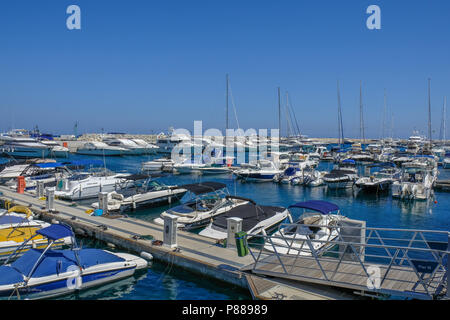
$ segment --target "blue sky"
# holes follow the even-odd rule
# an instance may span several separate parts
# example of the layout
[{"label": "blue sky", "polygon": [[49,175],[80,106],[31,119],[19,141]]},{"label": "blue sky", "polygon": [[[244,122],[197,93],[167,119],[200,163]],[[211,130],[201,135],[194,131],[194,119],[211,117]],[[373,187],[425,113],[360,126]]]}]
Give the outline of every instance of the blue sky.
[{"label": "blue sky", "polygon": [[[284,1],[214,1],[170,1],[42,0],[38,1],[4,0],[0,4],[0,132],[13,127],[30,129],[37,124],[43,131],[57,133],[72,133],[75,121],[79,121],[79,132],[122,131],[137,133],[159,132],[170,127],[192,129],[194,120],[203,120],[203,127],[223,129],[225,121],[225,73],[229,74],[239,123],[242,128],[277,128],[277,86],[281,87],[283,95],[288,90],[302,133],[317,137],[337,136],[337,113],[336,80],[340,81],[345,137],[359,137],[359,81],[363,80],[363,95],[366,137],[380,137],[384,87],[386,88],[389,113],[394,114],[394,136],[408,137],[414,129],[427,133],[427,77],[431,78],[432,121],[435,139],[439,134],[443,97],[450,94],[450,23],[450,1],[413,1],[400,0],[392,1]],[[81,30],[67,30],[66,25],[66,9],[71,3],[81,7]],[[367,30],[366,25],[366,9],[371,3],[381,7],[381,30]],[[233,110],[229,109],[231,126],[236,127]]]}]

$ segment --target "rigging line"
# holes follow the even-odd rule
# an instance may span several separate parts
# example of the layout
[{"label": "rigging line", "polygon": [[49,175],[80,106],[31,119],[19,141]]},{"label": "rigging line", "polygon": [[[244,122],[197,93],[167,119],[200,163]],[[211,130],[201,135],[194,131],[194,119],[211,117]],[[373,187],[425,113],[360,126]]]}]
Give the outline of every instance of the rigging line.
[{"label": "rigging line", "polygon": [[295,122],[298,135],[300,136],[301,134],[299,127],[298,122],[296,118],[296,116],[292,105],[290,101],[289,100],[289,105],[291,110],[294,117]]},{"label": "rigging line", "polygon": [[231,85],[229,84],[228,83],[230,96],[231,97],[231,101],[233,108],[236,121],[238,129],[240,129],[239,121],[238,120],[237,115],[236,108],[233,95],[232,92]]}]

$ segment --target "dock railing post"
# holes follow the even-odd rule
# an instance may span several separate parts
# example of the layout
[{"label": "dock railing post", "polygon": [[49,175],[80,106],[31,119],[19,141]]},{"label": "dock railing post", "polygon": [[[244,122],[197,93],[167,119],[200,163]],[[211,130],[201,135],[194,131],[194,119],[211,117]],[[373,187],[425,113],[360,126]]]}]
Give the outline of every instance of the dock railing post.
[{"label": "dock railing post", "polygon": [[44,181],[37,181],[36,191],[36,195],[38,199],[42,198],[44,195]]},{"label": "dock railing post", "polygon": [[168,214],[164,216],[164,228],[163,241],[163,245],[172,248],[177,247],[177,222],[178,216]]},{"label": "dock railing post", "polygon": [[232,217],[231,218],[227,218],[227,238],[226,247],[229,248],[234,248],[236,247],[235,242],[235,234],[238,232],[242,231],[242,218]]},{"label": "dock railing post", "polygon": [[108,212],[108,193],[106,192],[99,192],[98,194],[98,198],[99,210],[100,208],[103,212],[103,214],[107,214]]},{"label": "dock railing post", "polygon": [[55,192],[55,188],[46,188],[46,209],[49,213],[50,212],[54,211],[54,202]]}]

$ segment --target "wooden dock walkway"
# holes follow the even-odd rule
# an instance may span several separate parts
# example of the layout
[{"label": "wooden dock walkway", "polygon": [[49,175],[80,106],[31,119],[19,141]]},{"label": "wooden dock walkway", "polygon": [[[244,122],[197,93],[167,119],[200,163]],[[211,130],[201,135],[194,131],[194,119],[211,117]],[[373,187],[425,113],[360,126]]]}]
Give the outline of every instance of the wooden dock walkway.
[{"label": "wooden dock walkway", "polygon": [[[80,234],[113,244],[118,247],[140,254],[144,252],[150,253],[154,258],[189,270],[202,276],[206,276],[250,290],[256,299],[276,299],[270,295],[270,291],[260,292],[258,285],[265,281],[252,280],[241,270],[254,262],[252,256],[238,257],[236,250],[225,248],[214,240],[193,233],[182,231],[177,232],[178,245],[176,249],[153,244],[153,240],[163,240],[163,227],[150,221],[123,216],[108,218],[104,216],[90,216],[85,211],[91,208],[82,205],[72,206],[69,202],[55,199],[54,208],[55,212],[51,213],[45,211],[45,201],[37,199],[35,195],[27,192],[20,194],[4,186],[0,186],[0,200],[6,200],[16,205],[23,205],[29,207],[40,219],[48,221],[56,221],[69,224],[77,234]],[[297,287],[293,285],[287,285],[272,278],[271,283],[281,295],[295,299],[340,299],[340,294],[326,288],[317,289],[312,286]],[[152,236],[152,240],[148,240],[148,236]],[[349,295],[344,299],[352,299]]]}]

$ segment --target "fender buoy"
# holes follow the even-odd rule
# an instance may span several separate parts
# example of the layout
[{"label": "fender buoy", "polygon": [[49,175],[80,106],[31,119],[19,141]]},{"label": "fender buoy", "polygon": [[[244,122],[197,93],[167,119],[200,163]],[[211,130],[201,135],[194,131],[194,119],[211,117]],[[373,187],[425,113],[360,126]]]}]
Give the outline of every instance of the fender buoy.
[{"label": "fender buoy", "polygon": [[22,213],[26,214],[27,217],[29,217],[33,215],[32,211],[27,207],[23,206],[14,206],[8,210],[8,213],[14,212],[18,213]]}]

